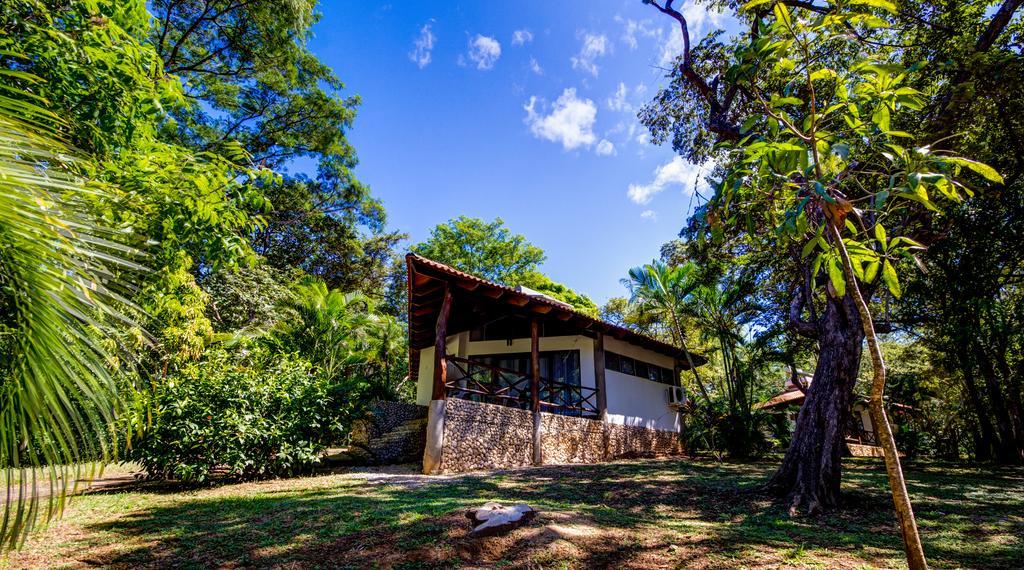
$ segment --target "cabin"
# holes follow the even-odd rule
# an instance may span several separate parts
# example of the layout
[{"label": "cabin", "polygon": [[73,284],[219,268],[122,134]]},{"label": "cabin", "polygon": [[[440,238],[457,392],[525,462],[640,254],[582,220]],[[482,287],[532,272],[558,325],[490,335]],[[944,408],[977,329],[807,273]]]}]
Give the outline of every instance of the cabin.
[{"label": "cabin", "polygon": [[423,470],[429,474],[557,463],[593,463],[618,457],[680,453],[680,407],[686,399],[679,376],[691,360],[696,367],[707,361],[702,355],[687,355],[677,347],[582,313],[567,304],[524,287],[510,287],[478,277],[411,253],[406,258],[408,284],[409,376],[416,384],[417,403],[428,408]]},{"label": "cabin", "polygon": [[[857,399],[851,407],[844,435],[844,440],[848,453],[852,456],[883,457],[883,451],[879,444],[879,437],[873,423],[867,401]],[[802,370],[797,370],[795,374],[788,370],[784,384],[784,389],[770,399],[755,406],[755,408],[777,413],[787,414],[794,426],[797,415],[805,399],[805,393],[812,383],[813,375]],[[907,407],[893,404],[902,408]]]}]

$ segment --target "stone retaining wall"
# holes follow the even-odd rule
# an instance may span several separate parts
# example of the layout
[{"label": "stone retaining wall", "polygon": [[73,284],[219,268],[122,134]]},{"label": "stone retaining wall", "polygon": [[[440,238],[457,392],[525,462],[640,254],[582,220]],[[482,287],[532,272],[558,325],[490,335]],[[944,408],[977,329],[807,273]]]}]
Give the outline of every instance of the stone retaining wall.
[{"label": "stone retaining wall", "polygon": [[411,403],[387,401],[378,401],[372,405],[365,418],[358,419],[353,422],[351,433],[352,441],[358,443],[366,443],[370,440],[393,430],[409,420],[427,418],[427,407]]},{"label": "stone retaining wall", "polygon": [[351,429],[350,450],[349,454],[353,460],[361,463],[384,464],[401,463],[418,461],[422,457],[426,440],[426,424],[427,408],[419,405],[399,402],[380,401],[375,403],[365,417],[354,421]]},{"label": "stone retaining wall", "polygon": [[[534,464],[533,453],[534,422],[532,411],[453,398],[445,401],[440,463],[436,473],[455,473],[469,471],[527,466]],[[678,433],[633,426],[607,424],[599,420],[541,413],[539,425],[542,462],[546,464],[577,463],[596,463],[617,457],[641,457],[678,454],[683,451]]]},{"label": "stone retaining wall", "polygon": [[543,462],[547,464],[570,463],[596,463],[605,460],[605,439],[603,422],[597,420],[546,413],[541,413],[541,445]]},{"label": "stone retaining wall", "polygon": [[628,426],[617,424],[607,424],[607,434],[608,455],[613,458],[626,457],[647,457],[678,454],[683,453],[683,447],[678,433],[651,429],[637,426]]},{"label": "stone retaining wall", "polygon": [[532,412],[515,408],[451,398],[446,401],[440,469],[441,473],[452,473],[479,470],[525,466],[533,464],[533,427]]}]

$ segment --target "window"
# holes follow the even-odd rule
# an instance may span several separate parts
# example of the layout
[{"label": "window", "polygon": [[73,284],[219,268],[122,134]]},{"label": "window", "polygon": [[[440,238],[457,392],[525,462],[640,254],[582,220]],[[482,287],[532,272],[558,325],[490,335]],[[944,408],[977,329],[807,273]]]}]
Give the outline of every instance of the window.
[{"label": "window", "polygon": [[[581,385],[580,359],[578,350],[569,350],[567,351],[548,351],[540,352],[539,357],[541,378],[568,384]],[[508,354],[486,355],[470,355],[469,360],[514,371],[524,375],[530,374],[531,353],[510,353]]]},{"label": "window", "polygon": [[620,358],[618,354],[605,351],[605,365],[606,369],[618,371],[620,368]]},{"label": "window", "polygon": [[650,365],[648,373],[647,378],[652,381],[657,382],[662,382],[662,368],[658,366]]},{"label": "window", "polygon": [[635,360],[629,357],[620,356],[620,367],[619,372],[629,375],[635,375]]},{"label": "window", "polygon": [[605,356],[605,368],[611,370],[625,374],[672,386],[677,385],[677,379],[673,370],[612,352],[606,351]]}]

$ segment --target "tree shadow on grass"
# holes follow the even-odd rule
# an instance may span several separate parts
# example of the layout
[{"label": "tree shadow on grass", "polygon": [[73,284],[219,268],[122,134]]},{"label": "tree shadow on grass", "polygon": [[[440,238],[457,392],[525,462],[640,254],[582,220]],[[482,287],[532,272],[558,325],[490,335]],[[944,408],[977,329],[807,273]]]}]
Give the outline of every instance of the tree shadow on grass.
[{"label": "tree shadow on grass", "polygon": [[[847,503],[841,511],[819,518],[790,518],[782,505],[755,491],[774,467],[769,464],[722,464],[685,460],[550,467],[442,479],[404,478],[376,481],[342,477],[312,486],[298,480],[277,485],[234,488],[164,499],[113,520],[85,524],[86,539],[72,546],[71,555],[80,562],[118,568],[163,567],[381,567],[520,566],[567,562],[578,567],[639,567],[796,565],[807,556],[841,567],[873,562],[887,565],[903,556],[881,465],[858,464],[846,471]],[[964,494],[971,473],[951,478],[940,470],[907,470],[928,552],[936,566],[985,567],[1023,567],[1021,543],[1006,539],[1022,535],[1020,473],[974,482],[992,493]],[[527,503],[542,511],[533,524],[503,537],[469,540],[463,510],[489,500]]]}]

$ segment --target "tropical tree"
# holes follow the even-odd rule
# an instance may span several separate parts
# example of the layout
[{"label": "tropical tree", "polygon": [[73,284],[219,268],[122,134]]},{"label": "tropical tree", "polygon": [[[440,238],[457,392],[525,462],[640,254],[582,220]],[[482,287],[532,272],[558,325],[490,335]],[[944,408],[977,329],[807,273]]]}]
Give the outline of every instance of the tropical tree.
[{"label": "tropical tree", "polygon": [[[281,269],[299,268],[324,280],[329,287],[379,296],[391,265],[394,247],[406,235],[386,230],[385,208],[352,173],[358,159],[346,135],[352,128],[360,98],[344,94],[345,85],[334,72],[311,52],[306,44],[319,17],[316,0],[275,0],[182,2],[177,0],[159,0],[149,3],[154,17],[148,38],[167,73],[180,79],[191,104],[172,108],[176,141],[194,150],[232,157],[234,144],[249,152],[251,162],[283,175],[281,182],[261,188],[273,208],[264,214],[264,222],[250,231],[251,246],[272,266]],[[317,165],[315,176],[286,174],[298,159]]]},{"label": "tropical tree", "polygon": [[628,279],[624,279],[623,283],[631,293],[630,303],[639,307],[641,311],[657,317],[669,328],[674,343],[682,349],[697,386],[706,401],[710,403],[711,399],[707,388],[701,378],[687,344],[686,331],[683,325],[687,299],[699,285],[696,264],[689,263],[679,266],[671,266],[659,261],[655,261],[650,264],[630,269]]},{"label": "tropical tree", "polygon": [[[820,346],[815,378],[798,418],[795,438],[772,484],[791,498],[791,511],[803,507],[813,512],[837,504],[840,476],[839,440],[858,371],[863,340],[867,342],[874,369],[870,402],[874,423],[880,430],[897,515],[911,567],[925,567],[924,556],[883,403],[886,375],[870,305],[875,295],[901,296],[900,271],[922,246],[918,241],[932,213],[974,194],[967,181],[1003,182],[990,167],[917,142],[918,137],[899,128],[905,113],[924,108],[926,96],[906,83],[915,70],[891,62],[885,50],[865,49],[877,41],[876,31],[889,25],[881,14],[897,14],[896,6],[885,2],[826,6],[757,0],[746,4],[738,15],[750,23],[750,30],[727,49],[712,37],[692,51],[687,37],[677,73],[689,96],[702,102],[699,132],[715,135],[722,174],[713,197],[700,214],[713,240],[727,232],[744,234],[753,248],[786,244],[805,265],[794,281],[796,291],[790,313],[793,329],[817,339]],[[654,6],[677,21],[686,37],[687,19],[668,2]],[[704,75],[717,67],[722,75],[709,84]],[[694,53],[709,56],[700,69],[694,65]],[[823,302],[823,314],[813,307]]]},{"label": "tropical tree", "polygon": [[285,352],[296,352],[312,363],[316,372],[329,380],[365,382],[381,399],[392,396],[397,383],[391,374],[401,370],[399,364],[405,357],[404,331],[394,317],[381,313],[375,301],[364,294],[330,289],[323,282],[313,278],[308,278],[294,286],[294,296],[283,304],[294,315],[280,322],[270,334],[270,340]]}]

